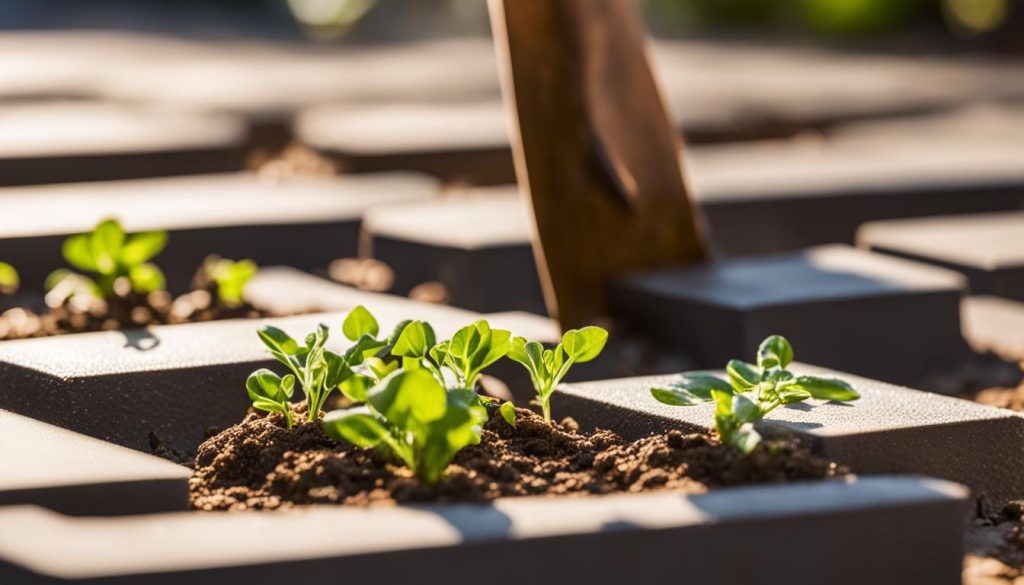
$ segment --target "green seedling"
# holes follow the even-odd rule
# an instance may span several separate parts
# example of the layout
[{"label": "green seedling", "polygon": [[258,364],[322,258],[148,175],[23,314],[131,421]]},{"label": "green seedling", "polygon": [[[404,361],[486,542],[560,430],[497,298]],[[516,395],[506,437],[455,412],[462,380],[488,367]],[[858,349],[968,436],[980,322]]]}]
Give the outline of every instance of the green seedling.
[{"label": "green seedling", "polygon": [[[396,330],[396,336],[389,352],[394,356],[402,358],[402,368],[407,369],[427,369],[443,386],[451,380],[456,387],[474,389],[484,369],[507,355],[511,347],[511,332],[492,328],[486,320],[480,320],[458,330],[450,340],[437,342],[435,333],[430,324],[423,321],[404,321]],[[450,380],[443,375],[446,369],[450,374]]]},{"label": "green seedling", "polygon": [[293,395],[296,377],[292,374],[288,374],[282,377],[267,369],[260,369],[250,375],[246,383],[246,389],[254,408],[270,413],[277,412],[284,415],[289,429],[295,425],[290,405],[290,400]]},{"label": "green seedling", "polygon": [[12,265],[5,262],[0,262],[0,294],[8,295],[16,292],[20,285],[20,277],[17,271]]},{"label": "green seedling", "polygon": [[511,348],[511,334],[508,330],[492,329],[486,320],[479,320],[458,330],[453,336],[451,340],[440,342],[429,349],[426,361],[436,374],[444,367],[451,372],[455,379],[456,386],[471,389],[475,388],[480,375],[484,369],[508,354]]},{"label": "green seedling", "polygon": [[[143,294],[163,289],[165,285],[164,275],[158,267],[149,261],[163,250],[167,241],[167,233],[163,231],[154,231],[126,234],[119,222],[113,219],[101,221],[90,233],[71,236],[63,242],[63,256],[71,266],[88,274],[84,276],[64,269],[56,271],[47,278],[46,290],[63,290],[68,295],[84,292],[103,298],[111,297],[117,292],[123,294],[132,291]],[[66,281],[74,282],[73,286],[60,286]]]},{"label": "green seedling", "polygon": [[561,342],[553,349],[545,349],[539,342],[527,340],[521,337],[513,338],[508,356],[513,360],[523,365],[529,372],[545,420],[551,423],[551,397],[561,382],[574,364],[587,362],[594,359],[601,353],[608,339],[608,331],[596,326],[589,326],[581,329],[568,331],[564,334]]},{"label": "green seedling", "polygon": [[332,391],[339,388],[347,395],[359,401],[365,400],[365,382],[351,383],[358,375],[354,369],[373,359],[385,347],[385,343],[374,339],[378,329],[377,323],[365,308],[360,306],[349,313],[341,327],[346,335],[358,341],[342,355],[325,348],[329,335],[329,328],[323,324],[305,338],[305,344],[301,344],[281,329],[268,325],[261,326],[257,335],[274,357],[289,369],[293,380],[287,381],[288,376],[275,380],[269,376],[270,370],[259,370],[250,375],[246,386],[255,408],[271,412],[280,412],[280,405],[286,407],[296,380],[300,385],[307,401],[307,421],[312,422],[317,420],[324,404]]},{"label": "green seedling", "polygon": [[745,453],[752,451],[761,442],[761,436],[754,428],[754,423],[779,406],[811,399],[846,401],[856,400],[861,396],[846,382],[837,379],[794,375],[786,369],[793,359],[793,348],[784,337],[773,335],[764,340],[758,348],[757,365],[731,359],[726,366],[728,381],[708,373],[685,374],[680,380],[665,387],[650,388],[652,395],[660,402],[676,406],[690,406],[714,402],[715,427],[721,441]]},{"label": "green seedling", "polygon": [[514,428],[516,428],[517,424],[515,405],[511,401],[507,401],[502,403],[499,410],[505,421]]},{"label": "green seedling", "polygon": [[326,435],[366,448],[381,448],[406,464],[421,481],[432,484],[440,481],[447,466],[458,451],[467,446],[479,443],[483,425],[488,417],[486,409],[474,391],[463,388],[449,390],[428,371],[422,368],[394,371],[368,391],[366,406],[327,413],[322,425]]},{"label": "green seedling", "polygon": [[254,277],[258,270],[257,264],[252,260],[247,259],[236,261],[220,258],[213,258],[204,263],[203,267],[209,280],[215,284],[218,298],[224,304],[230,306],[238,306],[244,303],[243,295],[245,286]]}]

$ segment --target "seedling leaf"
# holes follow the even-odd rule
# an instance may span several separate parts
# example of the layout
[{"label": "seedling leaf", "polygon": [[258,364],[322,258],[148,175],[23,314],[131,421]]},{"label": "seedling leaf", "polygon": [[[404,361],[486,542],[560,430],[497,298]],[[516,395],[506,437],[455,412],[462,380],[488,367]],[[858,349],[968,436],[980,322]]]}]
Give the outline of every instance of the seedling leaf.
[{"label": "seedling leaf", "polygon": [[860,394],[847,383],[842,380],[809,376],[798,376],[785,387],[789,389],[802,390],[815,399],[843,401],[852,401],[860,398]]},{"label": "seedling leaf", "polygon": [[0,262],[0,294],[12,294],[17,291],[20,284],[20,278],[18,273],[14,267],[10,264],[5,262]]},{"label": "seedling leaf", "polygon": [[566,354],[570,359],[578,363],[582,363],[590,361],[597,357],[603,349],[608,339],[608,332],[600,327],[590,326],[581,329],[568,331],[563,335],[562,344]]},{"label": "seedling leaf", "polygon": [[793,351],[791,346],[785,338],[779,335],[772,335],[765,339],[760,345],[758,349],[757,358],[758,366],[764,370],[771,368],[785,368],[793,360]]},{"label": "seedling leaf", "polygon": [[742,391],[755,386],[761,382],[762,375],[757,367],[739,360],[730,360],[727,364],[726,369],[730,382],[733,388],[738,391]]},{"label": "seedling leaf", "polygon": [[369,391],[367,401],[372,408],[383,415],[388,421],[400,427],[405,427],[410,417],[423,422],[430,422],[443,416],[445,412],[446,396],[445,388],[432,376],[422,370],[399,370],[388,376]]},{"label": "seedling leaf", "polygon": [[436,343],[435,333],[430,325],[422,321],[410,321],[405,326],[392,347],[391,353],[396,356],[420,358],[425,358],[430,350]]},{"label": "seedling leaf", "polygon": [[261,340],[270,349],[286,356],[298,354],[299,346],[296,340],[291,337],[281,329],[270,325],[263,325],[258,330],[258,335]]},{"label": "seedling leaf", "polygon": [[691,406],[712,401],[712,391],[717,390],[729,393],[733,391],[728,383],[716,377],[705,374],[690,374],[664,388],[652,388],[651,392],[654,397],[665,404],[680,406]]},{"label": "seedling leaf", "polygon": [[133,234],[128,236],[120,253],[121,262],[130,266],[145,263],[160,253],[166,245],[168,239],[167,232],[161,231],[150,231]]},{"label": "seedling leaf", "polygon": [[325,431],[328,435],[345,440],[359,447],[367,448],[376,446],[387,441],[390,437],[387,427],[371,413],[370,409],[363,407],[331,412],[324,419],[322,424]]},{"label": "seedling leaf", "polygon": [[356,341],[364,335],[369,335],[374,338],[379,332],[379,326],[376,320],[370,312],[363,305],[359,305],[352,309],[345,319],[342,327],[343,333],[350,341]]},{"label": "seedling leaf", "polygon": [[515,405],[511,402],[503,402],[499,408],[501,414],[505,421],[514,428],[517,426]]},{"label": "seedling leaf", "polygon": [[154,264],[148,263],[137,265],[132,267],[129,272],[129,276],[133,289],[137,292],[144,294],[164,289],[166,285],[166,281],[163,272]]}]

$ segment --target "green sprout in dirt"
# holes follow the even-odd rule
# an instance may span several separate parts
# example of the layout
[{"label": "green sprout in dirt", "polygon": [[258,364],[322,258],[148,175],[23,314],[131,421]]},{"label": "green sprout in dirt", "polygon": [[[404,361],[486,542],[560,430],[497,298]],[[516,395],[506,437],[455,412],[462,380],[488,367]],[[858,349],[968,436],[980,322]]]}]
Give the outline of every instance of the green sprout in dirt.
[{"label": "green sprout in dirt", "polygon": [[[422,482],[434,483],[440,480],[446,467],[457,452],[466,446],[479,443],[483,424],[488,420],[487,403],[493,401],[476,393],[475,389],[482,371],[506,355],[511,348],[511,332],[492,328],[487,321],[481,320],[459,329],[450,340],[438,341],[433,327],[425,321],[409,320],[400,323],[387,340],[360,338],[367,347],[378,347],[377,352],[364,360],[363,368],[340,386],[348,398],[365,404],[358,408],[328,413],[322,426],[328,435],[358,446],[381,448],[407,465]],[[352,330],[345,329],[345,335],[355,342],[357,336],[357,325],[373,318],[366,310],[360,310],[350,315]],[[514,425],[514,406],[507,402],[501,409],[502,415]]]},{"label": "green sprout in dirt", "polygon": [[370,389],[365,406],[328,413],[322,424],[326,435],[361,447],[382,449],[407,465],[421,481],[432,484],[439,481],[452,458],[463,448],[480,442],[483,424],[489,419],[486,408],[475,391],[465,388],[447,389],[433,374],[422,368],[396,370]]},{"label": "green sprout in dirt", "polygon": [[332,390],[340,388],[346,393],[361,397],[358,391],[347,387],[346,383],[357,375],[354,368],[372,359],[386,344],[373,338],[378,332],[377,321],[360,305],[348,314],[343,324],[343,333],[355,342],[343,355],[325,348],[329,335],[328,327],[322,324],[300,344],[281,329],[268,325],[262,326],[258,331],[259,338],[278,361],[291,372],[282,378],[268,369],[260,369],[249,376],[246,387],[255,408],[269,412],[281,412],[285,414],[289,429],[293,423],[289,410],[289,403],[295,383],[299,383],[307,401],[307,421],[315,422]]},{"label": "green sprout in dirt", "polygon": [[243,293],[245,287],[258,271],[258,266],[253,260],[247,259],[237,261],[216,257],[212,257],[203,263],[203,271],[207,280],[215,285],[217,297],[225,305],[235,307],[242,305],[244,301]]},{"label": "green sprout in dirt", "polygon": [[684,375],[680,380],[665,387],[650,388],[652,395],[660,402],[676,406],[691,406],[707,403],[714,403],[715,428],[722,442],[731,445],[744,453],[752,451],[762,439],[753,423],[780,406],[810,399],[853,401],[861,396],[846,382],[837,379],[795,375],[786,369],[793,359],[793,351],[788,341],[781,336],[773,335],[764,340],[759,347],[756,366],[739,360],[730,360],[726,367],[728,382],[710,373],[695,373]]},{"label": "green sprout in dirt", "polygon": [[18,273],[12,265],[5,262],[0,262],[0,295],[7,295],[14,294],[18,289],[20,285],[20,278]]},{"label": "green sprout in dirt", "polygon": [[608,339],[608,331],[596,326],[589,326],[581,329],[567,331],[563,336],[561,343],[553,349],[546,349],[538,342],[516,337],[512,341],[509,357],[522,365],[528,370],[545,420],[551,423],[551,397],[561,382],[574,364],[587,362],[594,359],[601,353]]},{"label": "green sprout in dirt", "polygon": [[117,220],[108,219],[101,222],[89,233],[71,236],[63,242],[63,256],[70,265],[88,274],[82,275],[63,269],[56,271],[47,278],[46,288],[50,291],[63,291],[68,296],[80,292],[87,292],[101,298],[108,298],[120,293],[122,297],[129,292],[144,294],[163,289],[165,285],[164,275],[158,267],[149,261],[163,250],[167,241],[167,233],[163,231],[154,231],[126,234]]},{"label": "green sprout in dirt", "polygon": [[511,333],[506,330],[492,328],[486,320],[479,320],[458,330],[450,340],[437,342],[435,332],[428,322],[420,321],[405,321],[396,328],[397,335],[390,350],[391,355],[402,358],[403,369],[426,369],[443,385],[449,382],[444,373],[447,369],[454,387],[474,389],[483,370],[508,354],[511,347]]}]

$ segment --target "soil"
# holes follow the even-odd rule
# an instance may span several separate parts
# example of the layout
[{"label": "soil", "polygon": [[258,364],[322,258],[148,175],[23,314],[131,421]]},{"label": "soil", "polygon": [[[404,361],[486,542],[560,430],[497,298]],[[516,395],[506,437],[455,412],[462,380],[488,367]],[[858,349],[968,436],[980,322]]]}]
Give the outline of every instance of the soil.
[{"label": "soil", "polygon": [[1020,584],[1024,583],[1024,501],[1012,501],[1006,505],[1000,514],[992,518],[978,518],[969,529],[966,546],[967,550],[963,582],[967,585]]},{"label": "soil", "polygon": [[517,409],[517,425],[514,429],[495,411],[485,426],[480,444],[459,451],[440,484],[430,486],[418,482],[409,470],[377,451],[339,443],[324,435],[318,424],[303,424],[290,431],[284,428],[281,415],[250,414],[244,421],[209,439],[200,446],[190,487],[192,506],[201,510],[270,509],[297,505],[329,503],[361,506],[430,501],[486,501],[501,497],[536,495],[578,495],[667,490],[699,493],[720,486],[842,477],[849,472],[837,464],[812,454],[806,446],[795,440],[766,443],[745,457],[708,434],[686,434],[675,431],[630,442],[605,429],[589,434],[579,432],[571,419],[551,426],[529,410]]},{"label": "soil", "polygon": [[983,390],[970,397],[974,401],[979,403],[1017,411],[1024,411],[1024,384],[1014,388],[1010,388],[1000,387]]}]

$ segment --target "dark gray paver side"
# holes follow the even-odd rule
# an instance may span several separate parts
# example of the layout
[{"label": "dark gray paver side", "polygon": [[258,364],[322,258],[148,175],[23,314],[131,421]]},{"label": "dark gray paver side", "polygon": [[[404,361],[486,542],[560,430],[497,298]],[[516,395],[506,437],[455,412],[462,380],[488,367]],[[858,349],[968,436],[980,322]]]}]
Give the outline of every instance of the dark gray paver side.
[{"label": "dark gray paver side", "polygon": [[968,353],[960,333],[959,304],[964,282],[960,275],[938,268],[835,244],[792,253],[744,259],[731,259],[699,266],[660,270],[625,277],[613,285],[613,316],[639,326],[658,341],[691,354],[702,367],[719,367],[734,357],[752,356],[761,340],[774,333],[787,336],[801,359],[898,383],[914,384],[929,374],[959,365]]},{"label": "dark gray paver side", "polygon": [[[859,401],[840,403],[813,401],[776,409],[759,425],[763,432],[793,434],[807,437],[827,456],[850,466],[856,474],[907,473],[933,476],[968,485],[987,507],[997,510],[1008,500],[1019,498],[1024,489],[1024,471],[1016,463],[1024,449],[1024,416],[1007,410],[980,405],[964,400],[923,392],[834,371],[798,364],[795,371],[841,378],[852,384],[863,395]],[[713,406],[673,407],[659,403],[649,394],[649,387],[674,381],[679,376],[657,376],[565,385],[553,399],[553,409],[557,416],[574,416],[584,428],[605,427],[634,438],[675,428],[698,430],[713,427]]]},{"label": "dark gray paver side", "polygon": [[368,211],[364,218],[364,230],[368,234],[371,255],[389,265],[395,272],[394,293],[405,294],[421,283],[435,281],[444,285],[451,305],[484,312],[511,310],[522,310],[545,313],[543,294],[530,242],[534,222],[516,187],[479,188],[428,202],[398,206],[384,206]]},{"label": "dark gray paver side", "polygon": [[232,171],[244,168],[248,129],[245,119],[224,113],[96,102],[43,102],[31,104],[8,104],[0,107],[0,125],[6,129],[0,140],[0,186],[122,179]]},{"label": "dark gray paver side", "polygon": [[4,470],[0,477],[0,506],[24,504],[40,505],[66,514],[81,515],[141,514],[185,510],[189,507],[187,482],[192,470],[163,459],[145,454],[0,409],[0,461]]},{"label": "dark gray paver side", "polygon": [[39,186],[0,189],[0,256],[20,270],[25,290],[41,290],[48,272],[65,265],[61,255],[61,244],[66,235],[86,231],[105,217],[120,217],[127,230],[166,229],[171,233],[167,249],[155,260],[164,269],[172,291],[183,292],[205,256],[214,253],[231,258],[252,258],[261,264],[287,263],[306,269],[323,268],[336,258],[357,255],[362,214],[375,205],[423,200],[436,195],[438,184],[426,176],[407,173],[395,173],[358,177],[327,177],[269,181],[249,173]]},{"label": "dark gray paver side", "polygon": [[[719,585],[743,582],[860,584],[959,583],[966,505],[964,489],[942,481],[878,476],[848,483],[836,481],[729,489],[688,497],[671,493],[574,498],[524,498],[499,500],[492,505],[445,505],[364,509],[323,506],[277,513],[200,514],[185,513],[110,519],[70,519],[33,507],[0,508],[0,526],[17,525],[21,531],[0,530],[0,577],[20,582],[195,583],[308,581],[332,579],[343,573],[348,580],[390,584],[414,582],[426,575],[443,583],[476,583],[484,573],[496,585],[521,583],[525,574],[534,583],[657,581],[680,574],[696,582]],[[239,542],[274,542],[273,546],[238,546]],[[52,555],[51,544],[60,541],[61,555]]]},{"label": "dark gray paver side", "polygon": [[966,276],[972,293],[982,295],[993,295],[1024,301],[1024,211],[987,214],[964,215],[872,222],[861,226],[857,233],[858,246],[875,251],[933,264],[961,272]]}]

